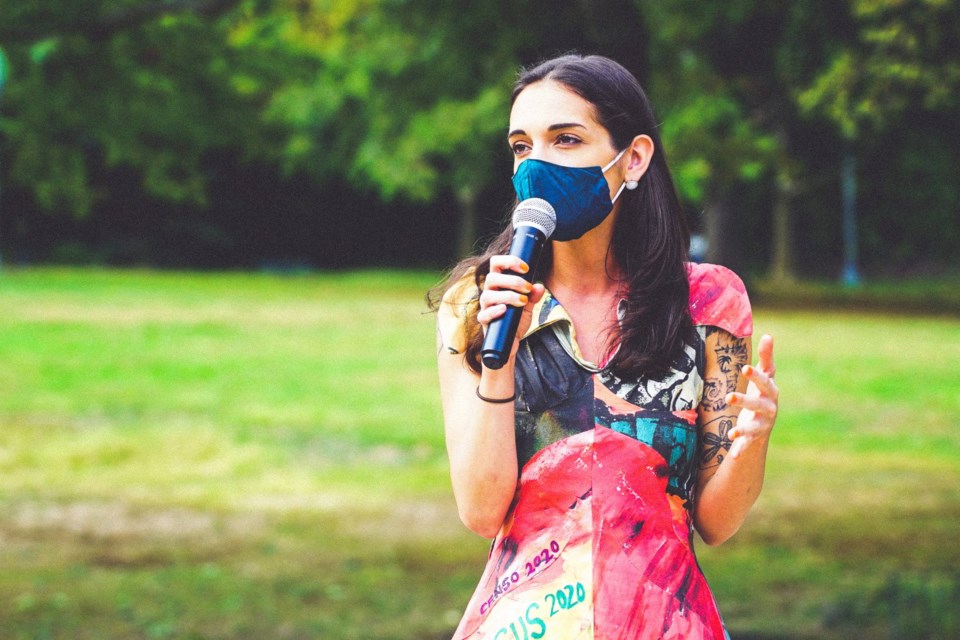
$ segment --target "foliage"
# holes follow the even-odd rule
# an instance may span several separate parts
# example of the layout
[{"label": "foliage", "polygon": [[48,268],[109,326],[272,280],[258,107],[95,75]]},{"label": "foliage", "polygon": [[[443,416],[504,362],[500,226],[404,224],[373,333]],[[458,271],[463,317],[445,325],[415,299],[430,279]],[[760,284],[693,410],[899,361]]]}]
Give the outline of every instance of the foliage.
[{"label": "foliage", "polygon": [[[769,130],[764,130],[766,105],[751,103],[743,93],[745,89],[757,89],[757,70],[750,66],[754,60],[742,59],[745,69],[731,69],[723,51],[728,39],[743,39],[745,32],[756,28],[750,19],[754,13],[770,12],[763,3],[741,0],[720,5],[692,2],[638,2],[654,43],[652,49],[652,87],[664,117],[663,134],[665,144],[672,154],[671,158],[681,197],[698,204],[730,188],[739,181],[754,181],[769,173],[782,154],[776,139]],[[765,53],[753,52],[751,56],[763,57]]]},{"label": "foliage", "polygon": [[960,7],[947,0],[921,0],[914,2],[899,0],[849,0],[850,11],[855,25],[855,35],[836,48],[826,65],[813,79],[808,87],[798,92],[797,101],[806,113],[821,113],[835,123],[845,138],[853,140],[870,131],[884,131],[899,122],[901,116],[918,108],[933,112],[956,109],[960,80],[960,54],[954,42],[955,35],[960,29]]},{"label": "foliage", "polygon": [[[425,226],[457,209],[466,236],[473,233],[472,215],[488,227],[502,222],[501,202],[509,200],[509,156],[503,145],[508,90],[518,66],[570,50],[607,55],[624,63],[650,89],[681,195],[692,210],[706,209],[751,261],[741,268],[758,271],[790,234],[769,232],[772,211],[804,222],[776,226],[791,233],[796,256],[808,270],[830,272],[839,250],[837,167],[845,139],[859,156],[863,259],[879,267],[925,261],[955,264],[960,235],[955,201],[959,52],[952,36],[960,23],[958,5],[944,0],[800,0],[791,3],[618,0],[566,3],[532,0],[458,4],[436,0],[96,0],[82,3],[0,0],[0,45],[9,63],[0,114],[0,167],[4,201],[1,237],[9,249],[31,236],[70,235],[78,223],[55,218],[70,212],[110,226],[121,213],[103,215],[102,208],[142,210],[163,218],[159,202],[174,206],[171,225],[220,241],[219,248],[193,253],[246,252],[247,243],[233,240],[258,224],[229,210],[237,204],[223,192],[256,174],[266,186],[256,203],[287,202],[275,212],[295,227],[308,209],[281,194],[340,194],[349,184],[357,201],[376,198],[420,207],[402,242],[421,242]],[[86,239],[67,236],[41,254],[127,255],[125,251],[82,246]],[[338,212],[315,214],[318,237],[337,236]],[[721,205],[738,210],[737,224],[723,218]],[[132,260],[157,264],[154,247]],[[908,224],[903,211],[922,211],[923,220]],[[110,228],[89,237],[116,236]],[[490,211],[472,213],[491,200]]]},{"label": "foliage", "polygon": [[266,61],[260,57],[259,44],[238,40],[234,34],[243,17],[257,11],[255,2],[158,2],[153,4],[126,2],[71,3],[66,11],[62,3],[39,1],[28,3],[4,2],[0,42],[6,42],[12,69],[0,131],[6,139],[11,178],[33,190],[37,200],[45,209],[87,214],[98,198],[95,172],[102,167],[132,166],[142,172],[144,188],[173,202],[205,203],[205,160],[213,150],[230,149],[251,155],[269,154],[271,134],[259,121],[261,106],[282,77],[278,72],[295,76],[302,71],[294,51],[286,50]]},{"label": "foliage", "polygon": [[[776,222],[789,228],[794,251],[806,266],[838,262],[840,197],[825,198],[824,189],[841,190],[836,182],[841,154],[853,151],[860,157],[860,214],[865,261],[877,269],[895,255],[898,267],[910,266],[911,259],[926,263],[942,261],[958,232],[955,200],[950,204],[948,171],[956,172],[956,159],[948,150],[956,136],[957,80],[960,75],[960,50],[951,36],[960,24],[956,3],[939,1],[849,0],[842,2],[807,0],[787,4],[744,0],[714,4],[681,0],[665,3],[638,1],[654,39],[653,88],[662,101],[665,138],[672,149],[681,193],[693,202],[721,200],[740,184],[754,182],[746,189],[755,194],[771,185],[776,215],[804,218],[802,226],[780,217]],[[917,163],[916,147],[932,148],[937,162]],[[752,229],[768,226],[764,215],[736,221]],[[723,221],[721,229],[734,229],[734,221]],[[771,234],[783,244],[786,234]],[[893,131],[904,135],[884,140]]]},{"label": "foliage", "polygon": [[[445,2],[427,3],[358,3],[330,29],[337,34],[318,52],[324,60],[324,74],[299,89],[315,96],[339,95],[347,104],[332,109],[328,100],[310,100],[300,112],[277,108],[271,112],[289,126],[292,139],[302,141],[301,162],[328,155],[356,181],[369,184],[389,199],[401,192],[418,200],[434,199],[442,188],[461,185],[476,190],[483,187],[495,172],[496,158],[489,153],[491,137],[502,132],[507,84],[514,71],[508,46],[505,51],[498,39],[482,40],[480,33],[504,33],[491,28],[500,18],[493,3],[460,6]],[[332,154],[320,146],[328,139],[346,138],[350,146]],[[330,122],[329,116],[337,116],[332,125],[339,129],[326,137],[310,130],[318,122]],[[321,2],[311,8],[318,21],[329,14]],[[305,105],[299,95],[280,95],[280,104],[294,102]],[[468,58],[454,53],[474,44],[478,49]],[[301,28],[316,32],[315,20],[308,20]],[[348,110],[360,116],[352,122],[343,117]],[[353,127],[344,133],[342,126]]]},{"label": "foliage", "polygon": [[[223,15],[207,17],[186,1],[136,21],[111,19],[114,14],[136,10],[140,4],[103,1],[81,12],[62,14],[51,3],[37,2],[6,13],[12,19],[0,29],[0,42],[14,40],[9,49],[15,74],[8,93],[3,132],[9,141],[12,178],[31,187],[44,208],[87,213],[95,201],[93,172],[101,159],[106,166],[133,166],[143,171],[145,188],[173,201],[204,204],[206,178],[203,163],[211,152],[225,149],[278,162],[289,172],[305,170],[320,178],[344,174],[391,197],[401,192],[419,199],[435,198],[440,183],[482,186],[493,172],[489,140],[502,129],[506,85],[514,71],[513,51],[507,46],[472,57],[472,65],[449,53],[466,42],[479,43],[499,17],[494,7],[478,7],[472,20],[464,20],[460,8],[443,2],[413,10],[404,3],[315,1],[233,2]],[[447,18],[447,29],[435,29],[433,20]]]},{"label": "foliage", "polygon": [[960,158],[955,150],[960,133],[955,121],[960,105],[956,97],[960,86],[960,51],[953,36],[960,28],[960,9],[957,4],[938,0],[849,0],[845,3],[847,28],[833,31],[829,45],[823,49],[823,60],[792,89],[801,115],[808,122],[827,122],[843,143],[844,153],[858,155],[860,240],[866,262],[874,268],[917,274],[937,271],[936,265],[956,265],[956,243],[960,236],[960,218],[957,214],[958,191],[954,177]]}]

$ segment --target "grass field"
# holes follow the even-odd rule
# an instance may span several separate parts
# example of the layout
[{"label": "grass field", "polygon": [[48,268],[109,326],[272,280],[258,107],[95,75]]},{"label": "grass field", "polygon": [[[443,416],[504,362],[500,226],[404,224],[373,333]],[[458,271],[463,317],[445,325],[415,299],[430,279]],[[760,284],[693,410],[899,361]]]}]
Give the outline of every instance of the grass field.
[{"label": "grass field", "polygon": [[[425,313],[422,296],[436,275],[377,271],[326,275],[201,274],[29,269],[0,272],[0,638],[436,639],[449,637],[482,569],[488,543],[461,528],[450,496],[435,377],[433,316]],[[701,547],[701,561],[734,638],[951,638],[960,635],[956,611],[960,596],[960,322],[955,319],[758,309],[756,330],[775,334],[782,403],[763,495],[743,530],[722,548]]]}]

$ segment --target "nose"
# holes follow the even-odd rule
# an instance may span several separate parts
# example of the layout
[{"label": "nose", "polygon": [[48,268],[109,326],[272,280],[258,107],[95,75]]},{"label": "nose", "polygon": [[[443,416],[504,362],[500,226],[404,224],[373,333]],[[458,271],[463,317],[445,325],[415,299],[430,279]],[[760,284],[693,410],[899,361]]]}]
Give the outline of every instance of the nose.
[{"label": "nose", "polygon": [[520,161],[531,159],[548,162],[555,162],[558,160],[551,147],[549,144],[538,144],[534,143],[524,159]]},{"label": "nose", "polygon": [[532,158],[540,160],[544,160],[545,150],[545,145],[537,145],[535,144],[528,155],[528,158]]},{"label": "nose", "polygon": [[527,154],[522,158],[516,158],[514,164],[514,173],[520,165],[527,160],[531,159],[535,159],[543,161],[550,161],[545,156],[542,145],[533,145]]}]

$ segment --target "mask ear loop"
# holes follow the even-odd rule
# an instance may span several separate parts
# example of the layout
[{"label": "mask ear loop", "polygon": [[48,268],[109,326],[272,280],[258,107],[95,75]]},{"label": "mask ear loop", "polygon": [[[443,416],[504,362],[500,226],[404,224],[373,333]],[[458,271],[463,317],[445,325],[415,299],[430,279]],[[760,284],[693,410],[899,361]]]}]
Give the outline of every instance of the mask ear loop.
[{"label": "mask ear loop", "polygon": [[618,155],[609,163],[604,167],[602,169],[602,173],[606,173],[613,165],[617,163],[626,151],[628,149],[624,148],[624,149],[620,151]]},{"label": "mask ear loop", "polygon": [[616,201],[620,196],[626,186],[625,182],[621,184],[621,185],[617,192],[611,201],[611,204],[615,204]]},{"label": "mask ear loop", "polygon": [[[619,161],[627,149],[628,148],[624,148],[612,161],[602,168],[602,173],[606,174],[606,171]],[[626,182],[622,182],[620,187],[611,201],[611,204],[614,204],[621,194],[626,186]]]}]

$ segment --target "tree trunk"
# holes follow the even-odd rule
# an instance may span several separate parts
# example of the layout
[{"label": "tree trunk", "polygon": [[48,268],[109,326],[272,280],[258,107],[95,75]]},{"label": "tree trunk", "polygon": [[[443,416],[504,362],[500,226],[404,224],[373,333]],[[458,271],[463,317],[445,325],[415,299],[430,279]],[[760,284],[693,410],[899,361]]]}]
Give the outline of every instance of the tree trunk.
[{"label": "tree trunk", "polygon": [[856,286],[862,283],[858,267],[858,254],[856,208],[857,181],[856,176],[856,157],[849,147],[844,152],[841,167],[841,181],[843,204],[843,230],[844,264],[841,279],[845,286]]},{"label": "tree trunk", "polygon": [[792,203],[795,192],[795,185],[787,170],[781,170],[778,174],[776,181],[775,199],[772,210],[773,226],[772,249],[772,257],[769,275],[771,280],[779,282],[789,282],[795,280],[795,274],[793,264],[793,250],[791,240],[792,212]]},{"label": "tree trunk", "polygon": [[477,190],[469,186],[464,186],[456,190],[456,197],[460,207],[460,215],[457,248],[457,260],[461,259],[473,253],[477,238]]},{"label": "tree trunk", "polygon": [[729,266],[732,255],[731,224],[731,216],[728,189],[716,189],[710,191],[704,213],[706,238],[707,242],[706,258],[707,262]]}]

